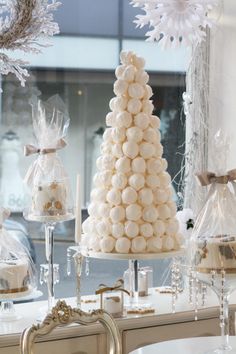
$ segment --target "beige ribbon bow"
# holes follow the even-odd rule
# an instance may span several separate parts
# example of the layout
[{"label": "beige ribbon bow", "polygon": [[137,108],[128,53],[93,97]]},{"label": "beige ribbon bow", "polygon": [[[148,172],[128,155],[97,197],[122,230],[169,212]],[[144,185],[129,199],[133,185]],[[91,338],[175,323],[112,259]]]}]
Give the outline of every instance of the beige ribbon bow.
[{"label": "beige ribbon bow", "polygon": [[104,292],[111,291],[115,291],[115,290],[124,292],[128,294],[129,295],[131,294],[126,290],[123,288],[124,284],[124,283],[123,279],[118,279],[114,285],[113,287],[110,287],[104,284],[101,284],[99,285],[99,289],[94,293],[99,294],[103,294]]},{"label": "beige ribbon bow", "polygon": [[63,148],[66,146],[66,142],[63,138],[59,139],[55,147],[53,148],[45,148],[41,149],[33,145],[29,144],[24,147],[24,154],[25,156],[29,156],[35,154],[39,154],[43,155],[45,154],[54,153],[58,150]]},{"label": "beige ribbon bow", "polygon": [[202,186],[206,186],[211,184],[214,183],[226,184],[235,180],[236,180],[236,169],[234,169],[229,171],[228,171],[226,175],[218,176],[217,177],[215,173],[209,172],[207,171],[196,175]]}]

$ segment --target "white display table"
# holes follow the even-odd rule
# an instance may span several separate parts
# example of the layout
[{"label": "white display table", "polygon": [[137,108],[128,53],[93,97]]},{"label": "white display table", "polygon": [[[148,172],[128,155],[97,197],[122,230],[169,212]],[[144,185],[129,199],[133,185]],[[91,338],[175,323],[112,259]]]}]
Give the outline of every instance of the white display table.
[{"label": "white display table", "polygon": [[[163,342],[150,345],[136,350],[129,354],[161,354],[165,353],[186,354],[203,354],[207,352],[215,349],[219,346],[221,341],[220,337],[201,337],[197,338],[193,338],[181,339]],[[236,353],[236,337],[230,337],[230,343],[232,347],[235,351],[231,354]]]},{"label": "white display table", "polygon": [[[218,300],[213,293],[209,294],[206,301],[206,308],[199,310],[198,317],[198,321],[194,321],[194,315],[193,306],[189,305],[188,297],[188,293],[181,293],[176,305],[176,313],[172,314],[171,295],[164,294],[160,294],[154,289],[152,289],[153,294],[142,299],[155,305],[155,314],[139,315],[129,315],[117,320],[118,325],[122,336],[123,348],[123,354],[126,354],[136,349],[152,343],[187,337],[218,335],[220,334],[219,322],[218,318],[219,314]],[[36,346],[36,354],[45,352],[52,354],[103,354],[107,353],[106,346],[107,345],[106,336],[103,327],[98,324],[87,326],[75,325],[59,328],[46,337],[43,337]],[[21,320],[10,322],[0,322],[0,354],[19,354],[19,343],[20,335],[24,328],[36,323],[36,319],[40,308],[47,305],[46,301],[35,302],[15,305],[17,311],[24,316]],[[234,334],[234,313],[236,310],[236,305],[232,305],[230,309],[230,319],[231,335]],[[82,304],[82,308],[86,311],[90,308],[98,308],[99,300],[96,303]],[[66,299],[67,303],[75,307],[75,298]],[[89,295],[89,299],[97,297]],[[231,296],[232,300],[235,296]]]}]

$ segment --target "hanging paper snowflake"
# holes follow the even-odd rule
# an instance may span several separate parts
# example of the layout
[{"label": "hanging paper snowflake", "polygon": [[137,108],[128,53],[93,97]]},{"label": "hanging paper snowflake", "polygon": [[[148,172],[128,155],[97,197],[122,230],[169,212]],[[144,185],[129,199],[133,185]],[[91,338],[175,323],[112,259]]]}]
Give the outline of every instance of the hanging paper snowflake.
[{"label": "hanging paper snowflake", "polygon": [[181,42],[190,45],[193,43],[199,43],[204,39],[206,26],[211,27],[213,21],[208,16],[209,11],[219,4],[219,0],[142,0],[132,0],[131,3],[134,7],[141,7],[145,14],[136,16],[137,20],[133,21],[138,25],[136,26],[141,28],[146,25],[154,29],[152,29],[145,34],[150,42],[156,40],[161,42],[164,47],[174,45],[178,46]]}]

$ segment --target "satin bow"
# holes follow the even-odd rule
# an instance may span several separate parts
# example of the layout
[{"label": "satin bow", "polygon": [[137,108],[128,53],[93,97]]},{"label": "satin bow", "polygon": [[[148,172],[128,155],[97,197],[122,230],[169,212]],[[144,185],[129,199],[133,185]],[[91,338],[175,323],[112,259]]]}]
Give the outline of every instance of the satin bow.
[{"label": "satin bow", "polygon": [[24,154],[25,156],[29,156],[35,154],[45,154],[54,153],[58,150],[64,148],[66,145],[66,141],[62,138],[58,140],[55,147],[53,148],[46,148],[40,149],[40,148],[30,144],[25,146],[24,149]]},{"label": "satin bow", "polygon": [[211,184],[214,183],[226,184],[235,180],[236,180],[236,169],[234,169],[229,171],[228,171],[226,175],[218,176],[214,173],[207,171],[196,175],[202,186],[206,186]]},{"label": "satin bow", "polygon": [[131,294],[126,290],[123,288],[124,284],[124,283],[123,279],[118,279],[114,285],[113,287],[110,287],[104,284],[101,284],[99,285],[99,289],[94,293],[99,294],[103,294],[104,292],[111,291],[115,291],[115,290],[124,292],[128,294],[129,295]]}]

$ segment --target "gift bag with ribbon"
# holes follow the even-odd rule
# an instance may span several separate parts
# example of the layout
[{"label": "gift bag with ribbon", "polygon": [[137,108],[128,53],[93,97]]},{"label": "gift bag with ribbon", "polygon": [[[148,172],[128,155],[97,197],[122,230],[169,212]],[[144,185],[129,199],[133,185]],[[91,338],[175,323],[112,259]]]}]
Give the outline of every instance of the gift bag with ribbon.
[{"label": "gift bag with ribbon", "polygon": [[14,299],[19,297],[23,297],[27,295],[36,288],[36,269],[31,257],[27,249],[19,240],[17,236],[12,231],[11,233],[6,230],[3,225],[4,221],[9,217],[10,213],[9,209],[0,208],[0,300],[9,299]]},{"label": "gift bag with ribbon", "polygon": [[215,137],[213,144],[214,148],[213,164],[212,165],[213,171],[204,171],[196,175],[203,188],[209,188],[206,201],[196,220],[193,231],[190,243],[191,255],[191,262],[198,271],[204,273],[220,273],[223,271],[227,273],[236,273],[236,182],[236,169],[227,171],[227,141],[219,132]]},{"label": "gift bag with ribbon", "polygon": [[63,101],[56,95],[51,98],[46,102],[38,101],[32,105],[33,127],[36,143],[35,145],[25,145],[25,156],[37,155],[37,157],[30,167],[25,177],[25,181],[29,188],[31,196],[28,209],[25,212],[27,219],[44,222],[70,220],[73,209],[73,205],[68,176],[58,155],[58,151],[66,146],[65,138],[69,124],[69,116]]},{"label": "gift bag with ribbon", "polygon": [[124,305],[124,294],[125,292],[128,296],[129,295],[128,291],[124,289],[124,283],[123,279],[118,279],[115,284],[111,287],[110,287],[105,284],[101,284],[100,283],[98,291],[97,289],[95,293],[100,295],[100,307],[111,314],[114,318],[120,317],[123,315]]}]

